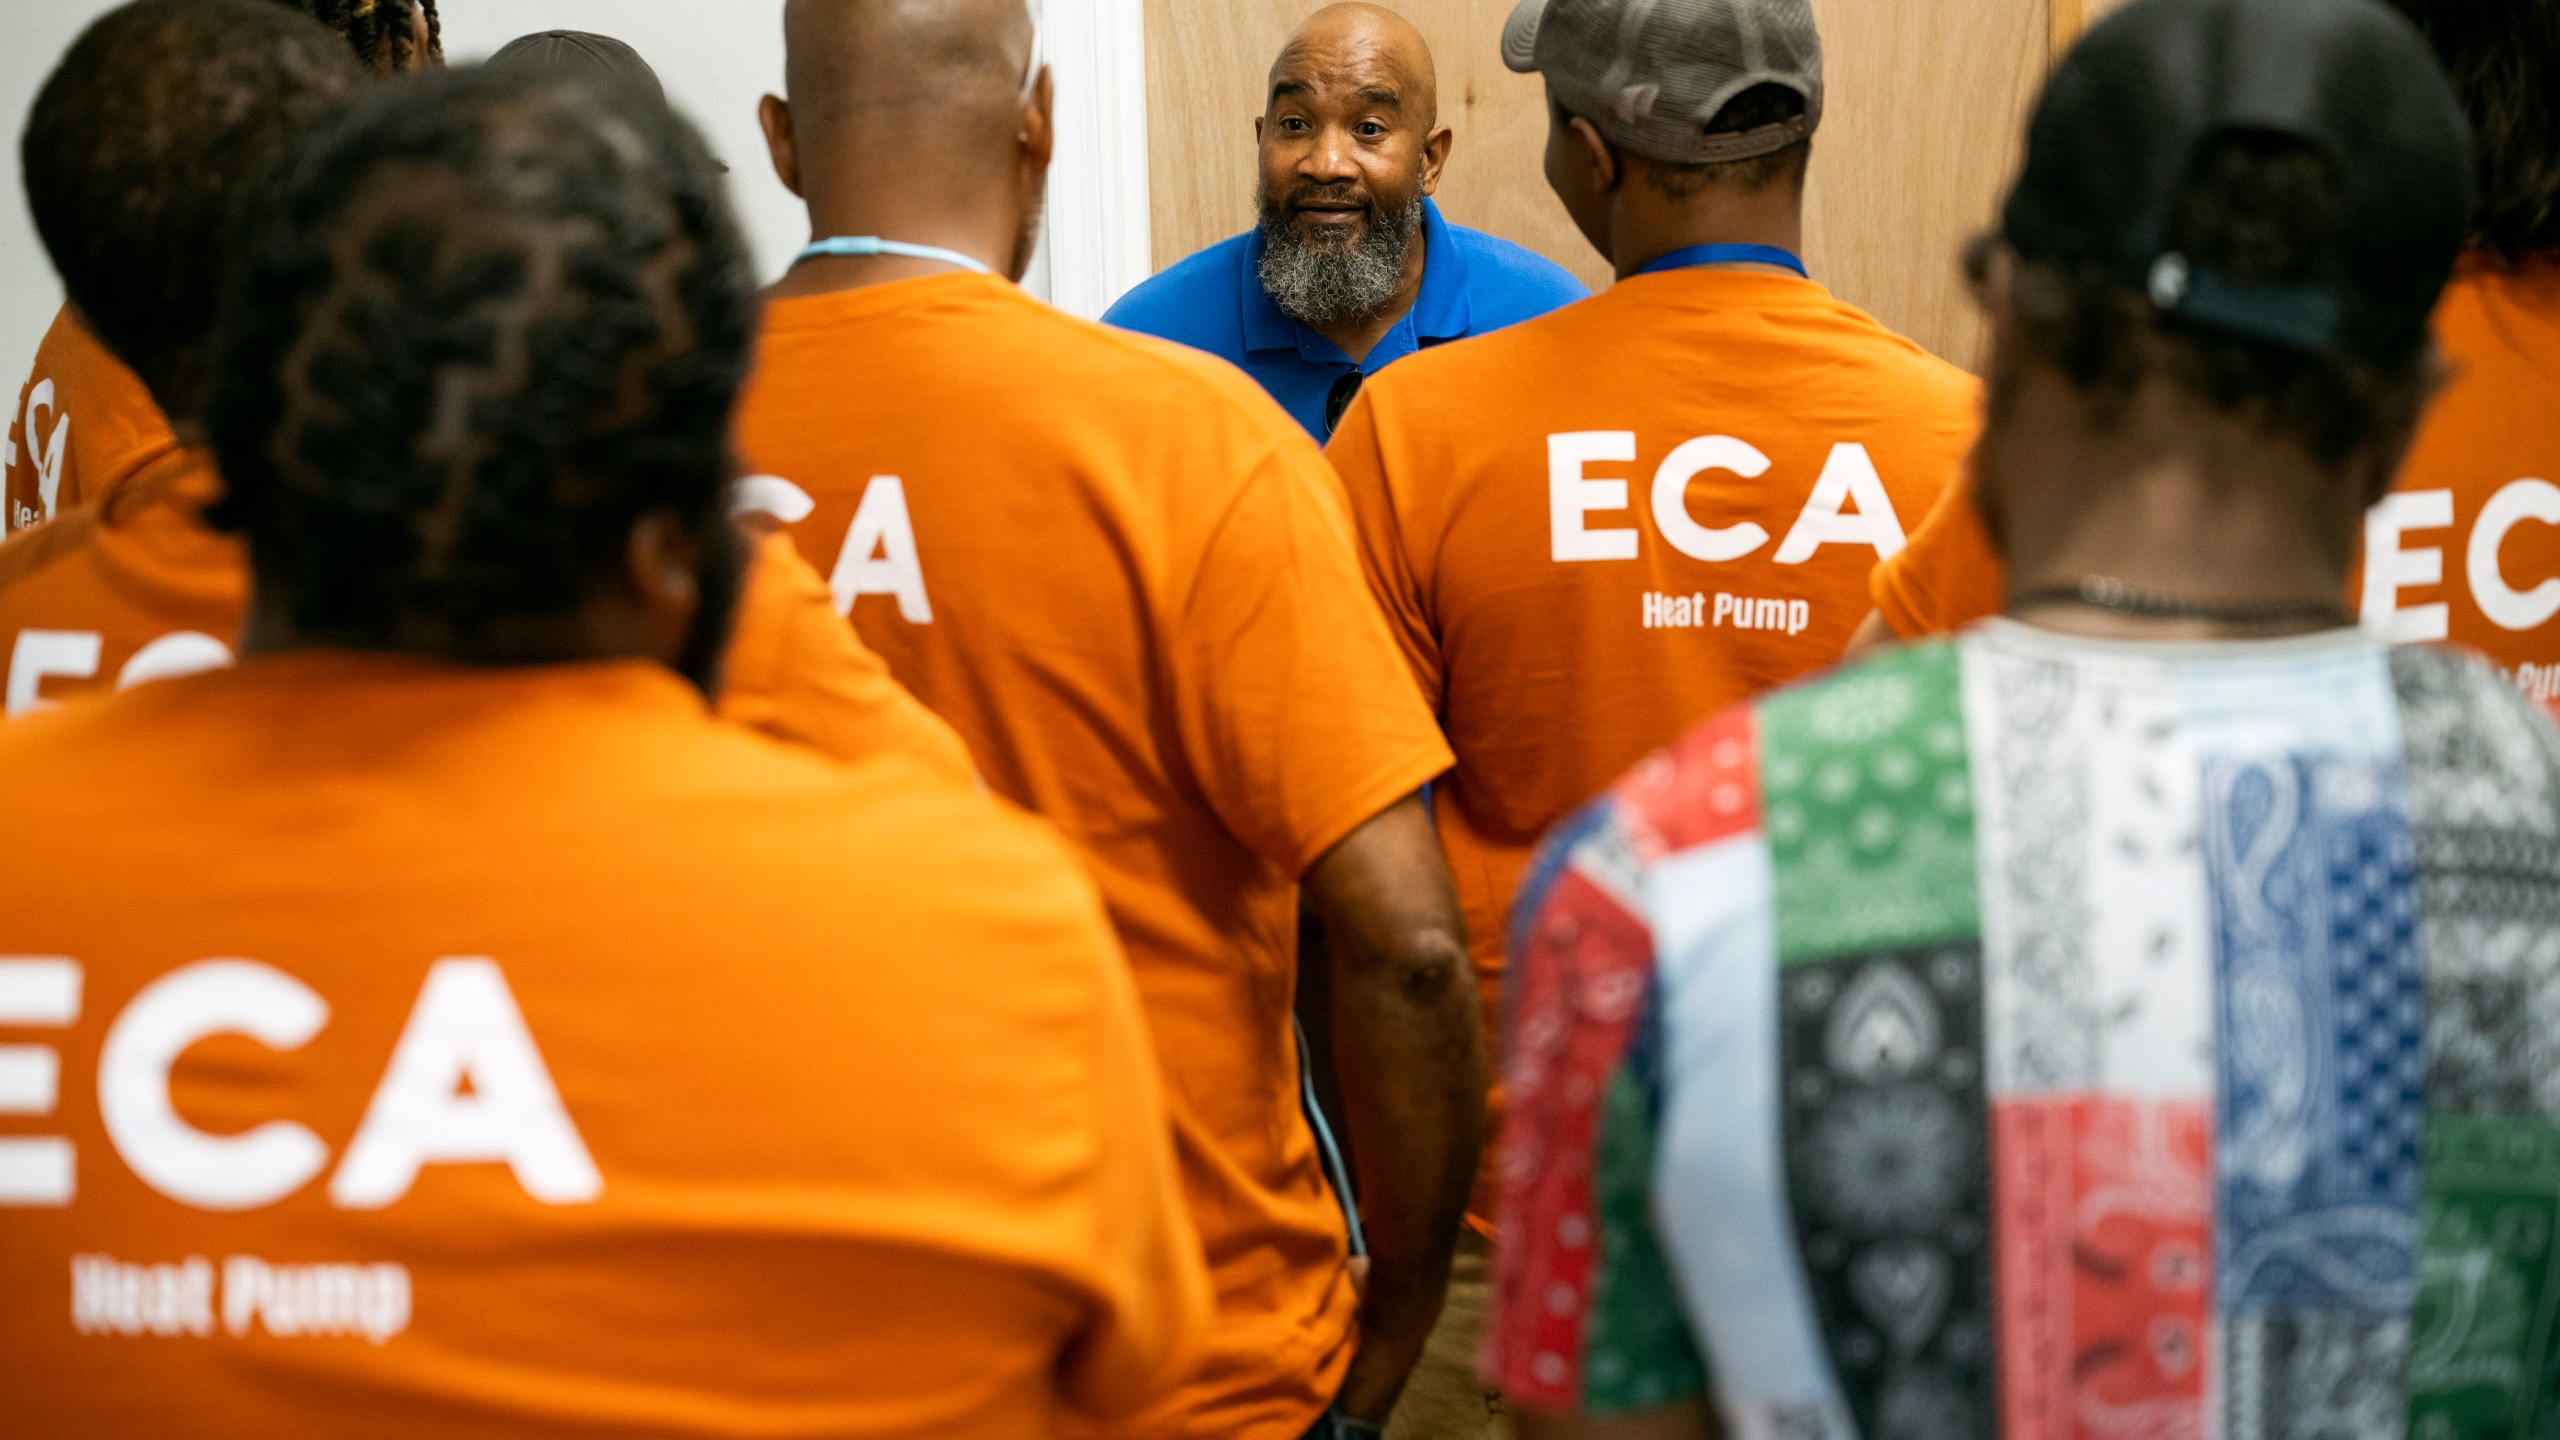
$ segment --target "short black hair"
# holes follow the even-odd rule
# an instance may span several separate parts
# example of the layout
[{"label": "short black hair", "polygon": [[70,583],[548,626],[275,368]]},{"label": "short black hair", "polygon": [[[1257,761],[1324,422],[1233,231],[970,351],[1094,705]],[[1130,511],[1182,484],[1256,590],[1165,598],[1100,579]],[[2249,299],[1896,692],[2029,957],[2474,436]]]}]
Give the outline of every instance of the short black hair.
[{"label": "short black hair", "polygon": [[[1813,140],[1808,134],[1775,151],[1735,161],[1672,164],[1652,160],[1643,167],[1649,183],[1670,199],[1685,199],[1714,184],[1730,184],[1754,192],[1790,176],[1801,180]],[[1805,113],[1805,97],[1791,88],[1770,82],[1749,86],[1726,102],[1703,128],[1705,134],[1738,133],[1797,120]]]},{"label": "short black hair", "polygon": [[2514,264],[2560,251],[2560,5],[2550,0],[2392,0],[2432,44],[2473,130],[2478,206],[2472,243]]},{"label": "short black hair", "polygon": [[100,340],[141,378],[164,410],[182,415],[192,402],[215,312],[221,257],[218,243],[246,181],[299,131],[362,84],[362,74],[328,32],[263,0],[135,0],[102,16],[76,39],[45,82],[29,113],[19,150],[31,217],[70,299]]},{"label": "short black hair", "polygon": [[669,511],[714,550],[726,544],[729,417],[748,367],[757,307],[749,260],[705,144],[687,124],[643,93],[516,70],[477,68],[411,76],[371,88],[341,118],[300,142],[247,205],[204,419],[228,492],[210,518],[246,535],[260,607],[279,606],[307,641],[367,648],[432,648],[466,659],[507,659],[488,635],[495,622],[570,614],[617,575],[635,522]]},{"label": "short black hair", "polygon": [[[435,0],[278,0],[336,31],[359,59],[372,73],[387,75],[442,62],[441,27]],[[416,52],[415,18],[423,13],[427,36],[424,56]]]},{"label": "short black hair", "polygon": [[[2359,354],[2336,344],[2312,352],[2186,322],[2125,285],[2103,264],[2022,256],[2010,291],[2023,341],[2096,401],[2102,419],[2112,419],[2146,377],[2164,371],[2227,412],[2256,408],[2276,431],[2296,436],[2322,464],[2337,466],[2378,438],[2413,425],[2432,387],[2432,352],[2422,330],[2406,348],[2391,353]],[[2164,248],[2237,283],[2297,287],[2319,279],[2342,202],[2330,163],[2300,140],[2267,132],[2233,131],[2201,146],[2175,203]],[[1984,237],[1967,250],[1967,270],[1981,284],[1996,237]]]}]

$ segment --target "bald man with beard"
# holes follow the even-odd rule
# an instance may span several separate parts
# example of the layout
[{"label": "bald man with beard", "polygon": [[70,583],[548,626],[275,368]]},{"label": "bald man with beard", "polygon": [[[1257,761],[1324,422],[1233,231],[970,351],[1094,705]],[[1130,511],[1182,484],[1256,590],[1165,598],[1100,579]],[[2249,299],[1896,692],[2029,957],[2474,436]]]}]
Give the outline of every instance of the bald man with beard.
[{"label": "bald man with beard", "polygon": [[1585,288],[1562,268],[1512,243],[1445,221],[1432,199],[1453,144],[1452,130],[1438,122],[1435,64],[1422,35],[1405,19],[1375,4],[1340,3],[1316,11],[1287,39],[1269,72],[1265,111],[1254,120],[1259,154],[1256,228],[1193,255],[1138,286],[1105,313],[1106,322],[1206,350],[1243,368],[1316,439],[1324,440],[1367,375],[1414,351],[1529,319],[1586,296]]},{"label": "bald man with beard", "polygon": [[[813,242],[768,297],[757,373],[741,409],[738,443],[791,535],[898,678],[962,734],[992,790],[1054,822],[1084,853],[1127,952],[1166,1080],[1178,1156],[1218,1306],[1202,1361],[1175,1392],[1113,1435],[1273,1440],[1357,1432],[1387,1415],[1437,1319],[1483,1121],[1482,1046],[1453,884],[1418,793],[1450,755],[1362,579],[1339,493],[1318,449],[1244,375],[1190,349],[1066,316],[1022,292],[1052,146],[1051,82],[1021,0],[794,0],[786,7],[787,93],[761,105],[776,172],[809,205]],[[1307,1118],[1291,1014],[1301,885],[1332,936],[1330,1029],[1364,1190],[1366,1280]],[[919,965],[971,965],[970,955],[917,955]]]}]

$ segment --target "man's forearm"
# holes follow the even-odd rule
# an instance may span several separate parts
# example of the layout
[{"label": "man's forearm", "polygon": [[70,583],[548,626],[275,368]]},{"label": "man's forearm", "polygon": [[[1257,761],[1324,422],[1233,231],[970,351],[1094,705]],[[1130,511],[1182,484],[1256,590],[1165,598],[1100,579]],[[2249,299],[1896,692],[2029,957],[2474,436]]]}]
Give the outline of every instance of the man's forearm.
[{"label": "man's forearm", "polygon": [[1332,1041],[1353,1149],[1362,1179],[1362,1210],[1372,1261],[1361,1312],[1362,1350],[1341,1395],[1345,1412],[1371,1419],[1385,1414],[1427,1338],[1443,1300],[1451,1253],[1482,1148],[1486,1078],[1481,1013],[1462,924],[1437,840],[1419,801],[1407,800],[1375,817],[1311,868],[1307,884],[1329,935],[1333,966]]}]

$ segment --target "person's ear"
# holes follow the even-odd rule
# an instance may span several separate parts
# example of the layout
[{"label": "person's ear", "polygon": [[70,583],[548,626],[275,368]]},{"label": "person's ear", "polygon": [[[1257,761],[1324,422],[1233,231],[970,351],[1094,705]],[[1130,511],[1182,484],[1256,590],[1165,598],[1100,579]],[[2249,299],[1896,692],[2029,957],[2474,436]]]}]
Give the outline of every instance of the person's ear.
[{"label": "person's ear", "polygon": [[699,539],[672,511],[654,510],[639,516],[629,533],[625,549],[625,577],[642,613],[652,652],[671,666],[680,659],[702,596],[701,570],[706,560]]},{"label": "person's ear", "polygon": [[1018,285],[1025,278],[1038,245],[1046,202],[1046,182],[1054,154],[1053,73],[1045,64],[1034,80],[1018,121],[1016,165],[1017,207],[1014,251],[1003,272]]},{"label": "person's ear", "polygon": [[1433,195],[1453,145],[1453,131],[1448,126],[1437,126],[1427,136],[1423,150],[1424,159],[1421,190],[1425,196]]},{"label": "person's ear", "polygon": [[1571,131],[1580,147],[1580,152],[1592,178],[1592,187],[1596,192],[1605,193],[1615,190],[1624,178],[1624,167],[1613,148],[1586,119],[1575,115],[1569,122]]},{"label": "person's ear", "polygon": [[1970,246],[1964,261],[1971,297],[1983,316],[1984,326],[1981,342],[1983,374],[1996,372],[2016,339],[2015,280],[2017,272],[2017,254],[2004,240],[1987,236]]},{"label": "person's ear", "polygon": [[780,181],[793,195],[804,199],[792,117],[787,102],[777,95],[765,94],[758,104],[758,118],[765,137],[771,162]]},{"label": "person's ear", "polygon": [[1018,140],[1022,147],[1025,160],[1037,178],[1044,181],[1054,153],[1053,71],[1044,64],[1024,105]]}]

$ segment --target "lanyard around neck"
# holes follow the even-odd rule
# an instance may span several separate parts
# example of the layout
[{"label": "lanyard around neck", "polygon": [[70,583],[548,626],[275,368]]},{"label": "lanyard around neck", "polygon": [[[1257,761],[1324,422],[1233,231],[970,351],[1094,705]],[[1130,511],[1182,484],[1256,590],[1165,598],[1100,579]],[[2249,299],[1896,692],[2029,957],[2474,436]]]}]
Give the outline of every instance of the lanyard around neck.
[{"label": "lanyard around neck", "polygon": [[1675,250],[1658,257],[1633,272],[1640,275],[1680,268],[1745,263],[1754,263],[1780,267],[1809,278],[1809,273],[1801,258],[1780,247],[1755,244],[1705,244]]},{"label": "lanyard around neck", "polygon": [[860,257],[886,255],[937,261],[956,265],[978,274],[993,274],[992,268],[972,256],[945,248],[890,240],[877,236],[835,236],[814,241],[795,255],[793,265],[820,255]]}]

